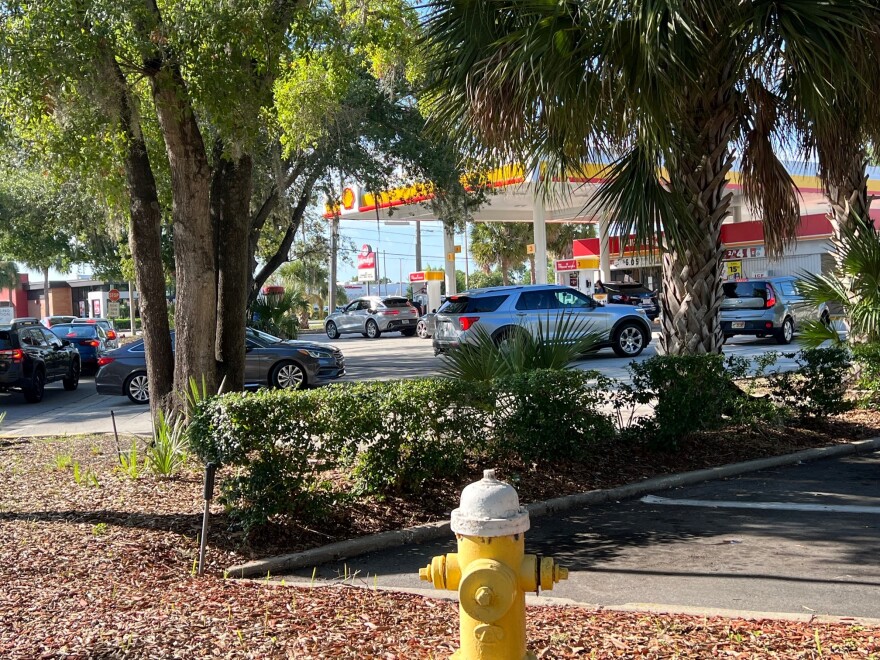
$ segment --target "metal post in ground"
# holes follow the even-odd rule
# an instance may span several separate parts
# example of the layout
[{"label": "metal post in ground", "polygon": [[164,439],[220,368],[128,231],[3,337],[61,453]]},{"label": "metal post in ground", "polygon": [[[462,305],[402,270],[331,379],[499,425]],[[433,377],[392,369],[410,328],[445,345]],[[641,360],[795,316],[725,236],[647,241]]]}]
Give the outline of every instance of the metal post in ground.
[{"label": "metal post in ground", "polygon": [[202,528],[198,564],[198,576],[203,574],[207,535],[209,526],[210,504],[213,498],[214,484],[216,469],[216,464],[209,462],[205,467],[204,494],[204,507]]}]

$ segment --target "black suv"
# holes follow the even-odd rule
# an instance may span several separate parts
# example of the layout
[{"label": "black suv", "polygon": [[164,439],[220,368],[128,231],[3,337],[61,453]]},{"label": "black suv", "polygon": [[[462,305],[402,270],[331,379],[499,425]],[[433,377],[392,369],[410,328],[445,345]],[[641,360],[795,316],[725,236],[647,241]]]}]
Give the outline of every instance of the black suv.
[{"label": "black suv", "polygon": [[648,318],[653,321],[659,316],[659,306],[656,292],[652,291],[640,283],[607,282],[603,283],[596,282],[595,293],[599,294],[603,293],[607,294],[607,303],[614,304],[625,304],[637,306],[644,310]]},{"label": "black suv", "polygon": [[72,391],[78,387],[81,368],[79,354],[70,342],[58,338],[35,318],[19,318],[0,325],[0,393],[15,389],[21,390],[29,403],[37,403],[43,399],[45,383],[62,380],[65,390]]}]

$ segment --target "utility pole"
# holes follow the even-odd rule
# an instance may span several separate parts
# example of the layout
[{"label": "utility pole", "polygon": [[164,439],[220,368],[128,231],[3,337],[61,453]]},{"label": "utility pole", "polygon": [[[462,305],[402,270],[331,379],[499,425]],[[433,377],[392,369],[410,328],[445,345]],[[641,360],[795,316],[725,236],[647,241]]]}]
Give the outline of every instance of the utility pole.
[{"label": "utility pole", "polygon": [[422,271],[422,252],[421,231],[420,220],[416,219],[415,222],[415,271]]},{"label": "utility pole", "polygon": [[464,234],[464,248],[465,270],[465,290],[469,289],[469,266],[468,243],[468,230],[467,219],[465,219]]}]

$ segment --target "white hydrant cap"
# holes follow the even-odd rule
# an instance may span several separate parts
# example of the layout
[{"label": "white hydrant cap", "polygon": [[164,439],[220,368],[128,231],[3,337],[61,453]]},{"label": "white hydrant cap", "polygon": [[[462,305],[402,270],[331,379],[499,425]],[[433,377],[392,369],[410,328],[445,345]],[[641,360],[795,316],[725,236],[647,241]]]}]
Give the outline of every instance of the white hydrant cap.
[{"label": "white hydrant cap", "polygon": [[529,514],[525,508],[520,506],[518,494],[512,486],[496,479],[494,469],[484,470],[484,476],[482,480],[472,483],[465,487],[461,495],[460,506],[451,513],[451,528],[454,533],[468,536],[489,537],[507,536],[522,533],[528,530],[530,526]]}]

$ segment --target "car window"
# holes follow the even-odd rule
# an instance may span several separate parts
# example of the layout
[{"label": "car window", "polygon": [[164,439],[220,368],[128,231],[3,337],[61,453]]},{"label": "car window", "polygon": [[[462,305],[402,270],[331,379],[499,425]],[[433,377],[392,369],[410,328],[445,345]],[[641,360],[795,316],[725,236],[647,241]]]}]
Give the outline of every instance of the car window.
[{"label": "car window", "polygon": [[636,294],[653,293],[651,290],[641,284],[631,283],[606,283],[605,287],[608,291],[624,293],[631,295]]},{"label": "car window", "polygon": [[552,290],[543,290],[541,291],[526,291],[522,292],[515,306],[517,310],[548,310],[557,308],[557,300]]},{"label": "car window", "polygon": [[57,336],[63,338],[93,338],[99,336],[98,329],[92,324],[82,325],[63,324],[52,326],[51,331]]},{"label": "car window", "polygon": [[767,287],[766,282],[755,282],[750,281],[746,282],[727,282],[723,283],[723,291],[726,298],[758,298],[767,299]]},{"label": "car window", "polygon": [[381,301],[385,307],[394,308],[408,307],[409,301],[405,298],[393,297],[395,298],[386,298]]},{"label": "car window", "polygon": [[797,296],[798,294],[792,281],[784,281],[780,283],[780,289],[783,295],[788,296]]},{"label": "car window", "polygon": [[20,331],[20,342],[24,345],[34,347],[47,347],[48,345],[39,330],[35,328],[28,328]]},{"label": "car window", "polygon": [[557,306],[564,308],[590,308],[594,306],[592,299],[588,296],[576,290],[557,290],[554,294],[557,301]]},{"label": "car window", "polygon": [[145,353],[144,346],[144,341],[139,341],[130,345],[127,352],[136,353]]},{"label": "car window", "polygon": [[246,334],[247,336],[265,344],[280,343],[284,341],[283,339],[255,329],[253,328],[246,328]]},{"label": "car window", "polygon": [[13,348],[12,343],[12,335],[11,331],[7,330],[0,330],[0,350],[10,349]]},{"label": "car window", "polygon": [[369,310],[372,304],[372,301],[368,300],[361,300],[360,302],[359,300],[358,310]]},{"label": "car window", "polygon": [[263,346],[254,339],[253,338],[250,338],[246,339],[246,348],[251,349],[259,348],[263,348],[265,346]]},{"label": "car window", "polygon": [[62,345],[61,340],[48,329],[34,329],[40,331],[45,341],[49,346],[53,347],[57,347]]},{"label": "car window", "polygon": [[509,296],[507,295],[495,295],[493,296],[483,296],[472,298],[464,296],[457,296],[451,297],[443,304],[438,312],[451,314],[472,313],[488,313],[496,311],[500,306]]}]

